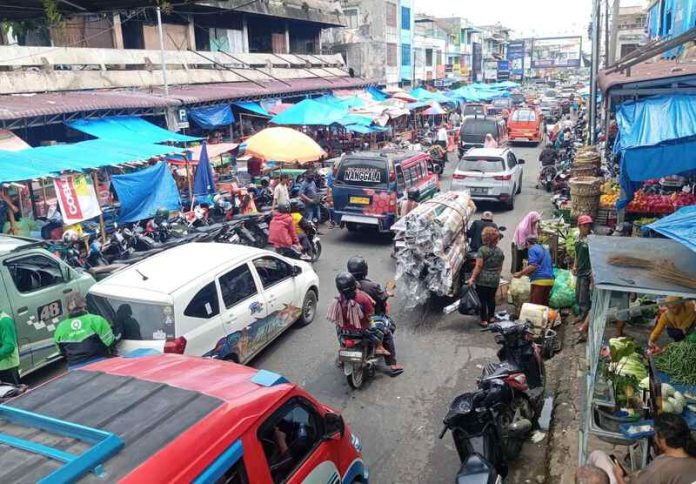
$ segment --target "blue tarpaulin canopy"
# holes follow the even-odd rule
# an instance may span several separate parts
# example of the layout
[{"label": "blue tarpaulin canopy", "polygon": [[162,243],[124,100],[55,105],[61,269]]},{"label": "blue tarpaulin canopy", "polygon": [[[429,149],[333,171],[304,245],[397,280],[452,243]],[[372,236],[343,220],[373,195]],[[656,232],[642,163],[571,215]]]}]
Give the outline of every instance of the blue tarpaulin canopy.
[{"label": "blue tarpaulin canopy", "polygon": [[620,182],[627,198],[616,204],[620,208],[624,207],[632,198],[636,182],[689,172],[696,169],[696,157],[694,153],[696,149],[696,95],[678,95],[658,96],[640,100],[624,102],[618,107],[616,116],[618,135],[614,150],[621,153],[620,172]]},{"label": "blue tarpaulin canopy", "polygon": [[153,217],[158,208],[164,208],[177,211],[180,207],[180,201],[178,189],[166,163],[159,163],[151,167],[135,172],[123,175],[113,175],[112,182],[120,202],[119,223],[133,222]]},{"label": "blue tarpaulin canopy", "polygon": [[376,87],[371,86],[366,88],[366,90],[372,97],[375,101],[382,101],[388,99],[390,96],[383,91]]},{"label": "blue tarpaulin canopy", "polygon": [[676,212],[644,227],[655,231],[669,238],[676,240],[696,253],[696,206],[688,206],[682,208]]},{"label": "blue tarpaulin canopy", "polygon": [[409,92],[410,95],[414,97],[420,101],[436,101],[440,103],[450,103],[455,102],[444,94],[438,91],[429,91],[420,87],[417,87]]},{"label": "blue tarpaulin canopy", "polygon": [[240,108],[254,113],[263,116],[268,117],[272,117],[259,103],[255,102],[245,101],[240,102],[235,102],[234,105]]},{"label": "blue tarpaulin canopy", "polygon": [[355,95],[343,98],[337,97],[331,94],[328,94],[315,99],[315,101],[326,104],[338,109],[344,109],[359,108],[365,106],[366,102],[360,97]]},{"label": "blue tarpaulin canopy", "polygon": [[337,122],[347,114],[347,109],[333,106],[326,103],[310,99],[305,99],[271,118],[270,122],[277,125],[312,125],[327,126]]},{"label": "blue tarpaulin canopy", "polygon": [[383,127],[375,126],[369,126],[357,124],[352,124],[344,127],[349,131],[351,131],[355,133],[364,134],[378,133],[386,131],[388,129]]},{"label": "blue tarpaulin canopy", "polygon": [[28,157],[17,152],[0,151],[0,183],[28,180],[47,176],[51,173],[43,167],[34,165]]},{"label": "blue tarpaulin canopy", "polygon": [[235,120],[230,105],[226,104],[220,104],[218,105],[206,106],[189,109],[189,117],[199,126],[204,129],[213,129],[231,125]]},{"label": "blue tarpaulin canopy", "polygon": [[109,139],[133,143],[134,141],[148,143],[181,142],[191,142],[200,140],[200,138],[184,135],[167,130],[138,117],[132,116],[124,116],[120,117],[110,117],[99,119],[81,119],[65,123],[70,127],[98,138]]}]

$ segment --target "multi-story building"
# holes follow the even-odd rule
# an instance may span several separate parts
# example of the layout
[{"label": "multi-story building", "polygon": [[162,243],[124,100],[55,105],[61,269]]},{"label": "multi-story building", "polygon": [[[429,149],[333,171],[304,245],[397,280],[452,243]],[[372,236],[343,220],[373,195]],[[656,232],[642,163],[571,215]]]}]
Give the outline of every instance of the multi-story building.
[{"label": "multi-story building", "polygon": [[414,76],[416,84],[433,84],[441,82],[445,77],[445,69],[444,54],[446,49],[447,39],[447,32],[434,18],[423,15],[418,15],[415,20],[413,50],[414,48]]},{"label": "multi-story building", "polygon": [[406,82],[410,83],[412,78],[412,56],[411,47],[413,43],[413,18],[410,0],[341,0],[341,5],[345,20],[345,28],[333,28],[324,32],[322,38],[324,53],[340,53],[344,58],[347,65],[356,75],[376,79],[390,86],[395,86]]},{"label": "multi-story building", "polygon": [[482,41],[483,81],[493,81],[497,80],[497,61],[506,59],[507,49],[507,45],[510,35],[510,29],[499,24],[487,26],[480,26]]},{"label": "multi-story building", "polygon": [[617,35],[616,48],[613,59],[618,60],[625,56],[645,43],[647,22],[647,12],[642,6],[622,6],[619,11],[619,15],[617,21]]},{"label": "multi-story building", "polygon": [[[696,23],[696,8],[693,7],[693,2],[689,0],[652,0],[649,5],[647,11],[647,36],[649,40],[661,39],[673,37],[680,35],[693,28]],[[683,52],[684,45],[666,52],[663,56],[666,58],[674,58]]]},{"label": "multi-story building", "polygon": [[[324,29],[342,25],[343,19],[339,5],[322,0],[297,0],[248,2],[237,8],[226,1],[180,2],[161,14],[162,42],[159,33],[157,11],[152,2],[137,0],[84,0],[58,3],[59,15],[53,14],[53,26],[48,26],[41,0],[8,0],[0,12],[3,25],[0,41],[0,128],[23,129],[23,137],[32,138],[31,129],[59,125],[70,119],[121,114],[148,116],[166,116],[169,126],[177,126],[176,116],[190,108],[209,104],[318,95],[330,90],[362,87],[370,83],[350,73],[340,56],[322,54],[320,33]],[[60,127],[55,129],[56,139],[62,136]]]}]

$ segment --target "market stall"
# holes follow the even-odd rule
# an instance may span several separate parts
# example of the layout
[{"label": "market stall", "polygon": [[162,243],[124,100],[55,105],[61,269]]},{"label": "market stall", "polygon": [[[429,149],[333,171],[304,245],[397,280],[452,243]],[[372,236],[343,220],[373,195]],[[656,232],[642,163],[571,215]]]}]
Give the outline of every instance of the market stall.
[{"label": "market stall", "polygon": [[[653,359],[644,349],[645,342],[609,341],[608,351],[603,355],[607,322],[612,317],[617,320],[642,314],[651,304],[640,306],[635,310],[629,303],[627,315],[621,316],[616,314],[627,309],[619,303],[633,293],[637,299],[646,298],[658,303],[666,296],[696,298],[696,255],[685,246],[672,240],[657,239],[605,237],[591,235],[589,239],[590,254],[594,277],[595,289],[593,293],[587,352],[587,366],[582,387],[582,423],[579,446],[580,465],[584,464],[588,454],[588,440],[591,434],[616,445],[640,444],[638,454],[633,448],[632,461],[637,469],[644,466],[648,457],[648,439],[651,434],[650,421],[657,411],[680,411],[691,425],[696,424],[696,413],[684,406],[672,407],[671,399],[679,400],[669,388],[660,397],[657,383],[664,383],[665,375],[656,370],[660,367],[665,368],[658,357]],[[641,381],[634,387],[639,376]]]}]

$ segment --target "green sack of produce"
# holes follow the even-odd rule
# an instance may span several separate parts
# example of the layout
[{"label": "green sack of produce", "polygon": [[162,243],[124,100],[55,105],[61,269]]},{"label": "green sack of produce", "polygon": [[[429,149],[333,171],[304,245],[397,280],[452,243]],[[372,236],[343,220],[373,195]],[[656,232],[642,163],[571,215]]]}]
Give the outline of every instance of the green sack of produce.
[{"label": "green sack of produce", "polygon": [[562,309],[572,307],[575,303],[575,278],[569,270],[558,269],[554,269],[555,279],[550,298],[550,307],[554,309]]}]

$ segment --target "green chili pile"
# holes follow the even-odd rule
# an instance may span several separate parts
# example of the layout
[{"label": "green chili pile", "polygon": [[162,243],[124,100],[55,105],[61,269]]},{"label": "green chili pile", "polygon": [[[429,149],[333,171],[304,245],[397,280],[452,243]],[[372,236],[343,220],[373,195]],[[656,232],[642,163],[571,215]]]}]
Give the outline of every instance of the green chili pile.
[{"label": "green chili pile", "polygon": [[670,376],[673,383],[693,385],[696,385],[696,344],[686,340],[680,342],[669,344],[664,352],[655,357],[655,363],[657,368]]}]

